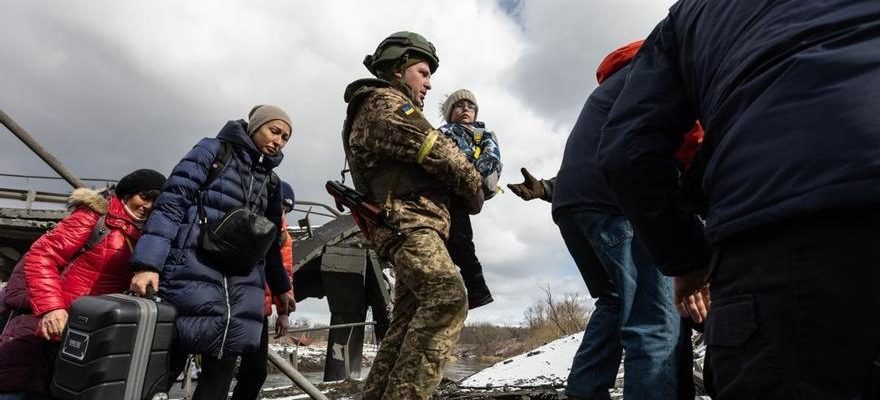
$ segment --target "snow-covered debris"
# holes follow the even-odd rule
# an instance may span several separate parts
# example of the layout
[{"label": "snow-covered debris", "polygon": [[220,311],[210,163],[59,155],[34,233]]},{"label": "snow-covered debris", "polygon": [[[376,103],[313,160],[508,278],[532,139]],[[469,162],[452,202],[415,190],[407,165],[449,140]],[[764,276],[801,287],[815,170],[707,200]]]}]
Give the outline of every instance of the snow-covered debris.
[{"label": "snow-covered debris", "polygon": [[569,373],[573,357],[581,341],[582,333],[577,333],[546,344],[534,350],[508,359],[495,364],[459,382],[458,387],[464,388],[482,389],[504,387],[529,387],[564,386]]}]

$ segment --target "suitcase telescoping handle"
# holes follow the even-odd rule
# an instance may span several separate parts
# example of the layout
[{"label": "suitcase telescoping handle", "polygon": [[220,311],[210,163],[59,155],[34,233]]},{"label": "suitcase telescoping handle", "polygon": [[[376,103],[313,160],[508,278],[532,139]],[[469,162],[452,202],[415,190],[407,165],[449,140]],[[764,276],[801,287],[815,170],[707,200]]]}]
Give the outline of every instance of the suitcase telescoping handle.
[{"label": "suitcase telescoping handle", "polygon": [[132,290],[128,290],[123,293],[129,295],[136,297],[142,297],[153,301],[157,303],[161,303],[162,299],[158,296],[156,290],[150,285],[146,285],[146,292],[144,296],[140,296]]}]

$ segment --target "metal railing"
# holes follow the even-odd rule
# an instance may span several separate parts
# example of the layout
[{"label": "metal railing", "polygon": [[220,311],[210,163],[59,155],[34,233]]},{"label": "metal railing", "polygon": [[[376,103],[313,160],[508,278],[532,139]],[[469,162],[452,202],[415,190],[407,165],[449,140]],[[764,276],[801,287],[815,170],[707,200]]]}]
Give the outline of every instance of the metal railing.
[{"label": "metal railing", "polygon": [[[274,365],[296,385],[313,399],[320,400],[327,400],[326,396],[296,369],[294,365],[270,349],[268,352],[268,361]],[[325,326],[305,328],[291,328],[286,331],[289,333],[299,333],[329,330],[350,328],[375,325],[376,321],[368,321],[364,322],[340,324]],[[184,371],[184,381],[183,385],[184,399],[190,399],[192,391],[190,369],[192,366],[192,361],[190,358]],[[348,366],[348,351],[344,351],[344,363]]]},{"label": "metal railing", "polygon": [[290,333],[296,333],[317,331],[338,329],[365,326],[375,325],[377,323],[374,321],[366,321],[368,322],[351,323],[332,325],[328,326],[305,328],[289,328],[287,332]]}]

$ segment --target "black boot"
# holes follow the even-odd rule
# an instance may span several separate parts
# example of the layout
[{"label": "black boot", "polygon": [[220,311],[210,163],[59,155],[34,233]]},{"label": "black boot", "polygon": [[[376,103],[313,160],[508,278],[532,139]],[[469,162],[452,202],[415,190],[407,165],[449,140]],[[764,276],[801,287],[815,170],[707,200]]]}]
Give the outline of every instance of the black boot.
[{"label": "black boot", "polygon": [[470,217],[462,207],[454,207],[450,210],[451,214],[450,236],[447,246],[451,260],[459,267],[467,292],[469,309],[473,309],[491,303],[493,299],[482,274],[482,267],[476,255],[473,240],[473,234]]},{"label": "black boot", "polygon": [[462,269],[462,276],[467,290],[468,304],[469,311],[470,310],[489,304],[494,301],[494,300],[481,272],[475,275],[469,275]]}]

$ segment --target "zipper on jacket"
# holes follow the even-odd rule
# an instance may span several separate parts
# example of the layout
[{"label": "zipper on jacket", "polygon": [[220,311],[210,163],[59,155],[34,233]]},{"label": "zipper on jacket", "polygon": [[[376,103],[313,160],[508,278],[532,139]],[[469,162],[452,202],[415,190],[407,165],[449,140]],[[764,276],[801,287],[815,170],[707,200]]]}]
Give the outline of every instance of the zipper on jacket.
[{"label": "zipper on jacket", "polygon": [[225,293],[225,298],[227,310],[227,315],[226,322],[219,352],[217,358],[222,359],[223,354],[226,340],[231,319],[231,306],[229,300],[229,292],[228,287],[227,278],[224,274],[223,280],[223,284]]},{"label": "zipper on jacket", "polygon": [[250,180],[249,184],[248,191],[245,195],[245,207],[252,208],[252,204],[249,204],[251,196],[252,196],[254,179],[254,175],[253,170],[250,175]]},{"label": "zipper on jacket", "polygon": [[[252,193],[254,180],[254,172],[253,170],[250,176],[250,184],[248,196],[249,198]],[[264,159],[264,155],[261,153],[259,158],[257,162],[257,165],[262,165],[262,163]],[[256,169],[257,168],[253,169],[256,170]]]}]

